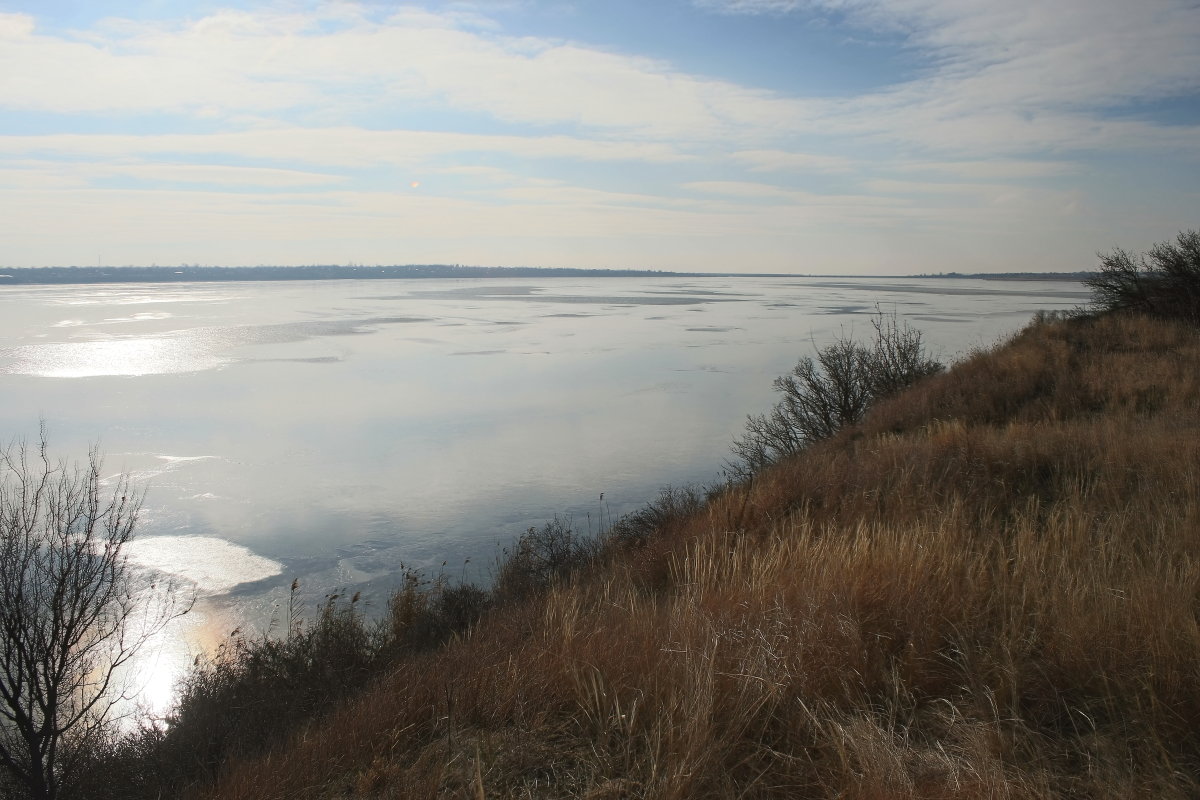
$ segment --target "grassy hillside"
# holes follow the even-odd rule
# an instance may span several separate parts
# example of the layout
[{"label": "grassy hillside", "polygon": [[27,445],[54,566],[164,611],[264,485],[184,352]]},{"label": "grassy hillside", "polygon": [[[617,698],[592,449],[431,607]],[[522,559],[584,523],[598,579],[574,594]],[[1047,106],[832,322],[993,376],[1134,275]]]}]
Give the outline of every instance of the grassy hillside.
[{"label": "grassy hillside", "polygon": [[1196,797],[1200,792],[1200,342],[1197,329],[1144,318],[1111,316],[1085,321],[1044,321],[875,407],[864,423],[760,473],[687,514],[661,512],[649,537],[613,537],[589,567],[554,589],[497,607],[478,625],[443,646],[398,660],[385,678],[266,758],[226,765],[211,798],[458,797],[568,798],[769,798]]}]

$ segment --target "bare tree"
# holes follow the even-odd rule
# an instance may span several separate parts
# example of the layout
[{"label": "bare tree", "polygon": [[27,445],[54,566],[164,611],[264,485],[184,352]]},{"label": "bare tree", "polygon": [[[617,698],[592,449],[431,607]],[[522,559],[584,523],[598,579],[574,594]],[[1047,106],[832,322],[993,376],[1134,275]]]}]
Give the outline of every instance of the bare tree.
[{"label": "bare tree", "polygon": [[37,447],[16,441],[0,454],[0,768],[0,793],[6,784],[37,800],[50,800],[70,794],[77,766],[112,724],[117,706],[128,699],[122,672],[141,646],[171,620],[190,609],[191,603],[176,604],[170,592],[139,592],[122,550],[134,534],[142,499],[125,475],[116,480],[109,493],[102,487],[101,460],[94,447],[85,465],[50,460],[44,427]]}]

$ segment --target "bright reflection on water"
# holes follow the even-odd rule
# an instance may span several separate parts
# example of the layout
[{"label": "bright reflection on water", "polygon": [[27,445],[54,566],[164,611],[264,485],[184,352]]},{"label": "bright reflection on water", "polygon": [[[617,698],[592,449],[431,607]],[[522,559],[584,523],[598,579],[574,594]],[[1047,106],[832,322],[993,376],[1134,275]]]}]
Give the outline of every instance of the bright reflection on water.
[{"label": "bright reflection on water", "polygon": [[[255,554],[245,547],[212,536],[179,536],[148,536],[135,539],[124,548],[130,564],[141,578],[142,590],[150,597],[181,610],[193,601],[225,593],[241,584],[269,579],[282,573],[282,564]],[[171,708],[178,682],[206,648],[205,637],[211,637],[210,611],[202,604],[197,611],[172,621],[148,639],[124,681],[141,711],[160,717]]]},{"label": "bright reflection on water", "polygon": [[53,343],[15,348],[8,352],[15,372],[57,378],[79,378],[101,376],[133,376],[190,372],[220,366],[222,362],[206,353],[177,340],[165,339],[122,339],[116,340],[70,343]]},{"label": "bright reflection on water", "polygon": [[560,512],[591,531],[653,497],[662,485],[719,481],[722,461],[746,417],[773,403],[772,379],[840,332],[870,335],[869,317],[877,303],[921,328],[943,361],[1020,328],[1037,309],[1071,308],[1087,299],[1079,283],[912,280],[654,278],[455,281],[391,281],[20,287],[0,287],[0,438],[30,436],[43,416],[56,453],[83,455],[97,439],[111,473],[126,471],[149,489],[131,559],[148,580],[172,580],[201,597],[196,611],[171,628],[138,670],[144,698],[159,704],[198,651],[244,623],[264,627],[278,617],[292,579],[299,578],[309,609],[334,590],[363,591],[368,608],[381,608],[402,564],[443,570],[453,577],[486,578],[499,545]]},{"label": "bright reflection on water", "polygon": [[124,671],[117,676],[120,688],[126,700],[116,706],[117,713],[123,715],[126,729],[132,729],[143,714],[160,718],[172,709],[179,681],[185,677],[201,651],[201,639],[198,635],[203,611],[197,617],[186,615],[172,621],[147,639]]}]

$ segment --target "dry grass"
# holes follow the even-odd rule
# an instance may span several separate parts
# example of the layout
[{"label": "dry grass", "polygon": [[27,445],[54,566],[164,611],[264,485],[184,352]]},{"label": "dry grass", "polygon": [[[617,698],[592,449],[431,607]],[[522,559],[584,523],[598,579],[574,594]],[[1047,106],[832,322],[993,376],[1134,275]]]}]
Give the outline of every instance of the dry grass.
[{"label": "dry grass", "polygon": [[635,547],[612,548],[597,567],[540,597],[495,611],[471,632],[438,650],[407,659],[368,693],[267,759],[228,765],[213,798],[567,798],[886,798],[1195,797],[1200,791],[1200,341],[1192,329],[1132,318],[1039,325],[876,408],[863,424],[734,488]]}]

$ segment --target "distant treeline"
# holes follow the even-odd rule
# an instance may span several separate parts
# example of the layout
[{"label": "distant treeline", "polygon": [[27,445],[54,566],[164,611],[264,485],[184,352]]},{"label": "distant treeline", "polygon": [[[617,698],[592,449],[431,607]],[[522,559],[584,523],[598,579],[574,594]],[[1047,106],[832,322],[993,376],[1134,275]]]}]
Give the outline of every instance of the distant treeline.
[{"label": "distant treeline", "polygon": [[182,266],[175,267],[87,267],[81,266],[22,268],[3,268],[0,272],[0,284],[92,284],[148,282],[159,283],[182,282],[380,279],[532,277],[659,277],[691,276],[695,274],[625,269],[590,269],[511,267],[484,267],[449,265],[342,266],[338,265],[284,266]]},{"label": "distant treeline", "polygon": [[966,274],[956,272],[928,274],[921,274],[914,277],[927,278],[937,278],[999,280],[1036,280],[1059,281],[1084,281],[1096,275],[1095,271],[1077,271],[1073,272],[1043,272],[971,273]]},{"label": "distant treeline", "polygon": [[[29,268],[0,268],[0,285],[39,284],[175,283],[182,282],[333,280],[382,279],[479,278],[528,278],[579,277],[595,278],[664,277],[767,277],[824,278],[848,276],[765,273],[701,273],[627,269],[599,269],[479,266],[456,265],[344,266],[338,265],[282,266],[134,266],[118,267],[64,266]],[[987,273],[965,274],[952,272],[909,276],[854,276],[878,279],[919,278],[1014,280],[1087,280],[1094,272],[1054,273]]]}]

